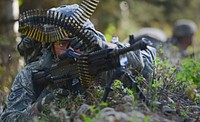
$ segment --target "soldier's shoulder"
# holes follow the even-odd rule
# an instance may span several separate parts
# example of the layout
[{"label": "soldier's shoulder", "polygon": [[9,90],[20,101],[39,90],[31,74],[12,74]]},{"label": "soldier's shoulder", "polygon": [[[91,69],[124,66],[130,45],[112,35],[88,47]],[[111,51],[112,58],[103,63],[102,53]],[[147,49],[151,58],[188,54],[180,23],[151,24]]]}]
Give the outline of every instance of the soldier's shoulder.
[{"label": "soldier's shoulder", "polygon": [[37,70],[38,68],[38,62],[36,61],[37,62],[33,62],[28,64],[23,68],[19,71],[15,78],[13,85],[15,85],[23,83],[28,83],[29,81],[30,79],[31,81],[32,76],[32,72],[33,70]]},{"label": "soldier's shoulder", "polygon": [[32,70],[40,68],[39,67],[39,61],[34,61],[36,62],[32,62],[28,64],[24,67],[24,70]]}]

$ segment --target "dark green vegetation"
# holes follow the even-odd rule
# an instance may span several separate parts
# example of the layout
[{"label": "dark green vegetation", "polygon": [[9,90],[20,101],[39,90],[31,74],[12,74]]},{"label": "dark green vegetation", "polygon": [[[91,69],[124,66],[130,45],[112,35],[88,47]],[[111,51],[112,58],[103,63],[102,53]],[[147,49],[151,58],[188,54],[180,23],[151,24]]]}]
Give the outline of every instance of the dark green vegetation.
[{"label": "dark green vegetation", "polygon": [[199,69],[200,64],[192,59],[188,59],[183,62],[180,67],[170,67],[167,63],[167,61],[161,61],[157,58],[157,72],[155,78],[152,82],[148,83],[143,77],[139,76],[136,78],[142,90],[146,97],[147,102],[140,99],[133,89],[129,89],[125,88],[121,82],[117,79],[113,84],[113,90],[114,91],[110,92],[108,100],[106,102],[102,102],[101,100],[104,91],[102,87],[95,85],[87,91],[87,97],[80,95],[76,97],[72,94],[67,97],[69,98],[64,98],[51,104],[44,113],[41,119],[35,119],[38,121],[58,121],[63,120],[67,121],[71,120],[76,121],[85,121],[89,122],[98,121],[102,122],[110,120],[111,121],[133,121],[133,120],[149,122],[171,121],[188,122],[193,122],[200,121],[199,115],[200,113],[200,82],[196,80],[199,76],[200,78]]}]

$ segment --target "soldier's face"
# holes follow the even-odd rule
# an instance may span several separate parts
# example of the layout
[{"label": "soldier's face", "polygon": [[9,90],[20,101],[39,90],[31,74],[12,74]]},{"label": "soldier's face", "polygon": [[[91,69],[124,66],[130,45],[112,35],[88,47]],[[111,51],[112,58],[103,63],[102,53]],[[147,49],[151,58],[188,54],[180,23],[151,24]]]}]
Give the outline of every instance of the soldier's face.
[{"label": "soldier's face", "polygon": [[194,41],[194,37],[192,36],[185,36],[187,37],[183,37],[181,40],[181,43],[182,49],[186,49],[185,50],[189,47],[188,46],[192,45],[193,41]]},{"label": "soldier's face", "polygon": [[54,48],[57,59],[58,57],[58,55],[63,52],[70,48],[70,42],[67,40],[62,40],[54,43]]},{"label": "soldier's face", "polygon": [[[63,52],[70,48],[73,48],[70,46],[70,42],[73,41],[73,38],[65,38],[65,39],[54,43],[54,48],[56,56],[57,59],[59,55]],[[81,54],[81,51],[78,49],[74,50],[75,52]]]}]

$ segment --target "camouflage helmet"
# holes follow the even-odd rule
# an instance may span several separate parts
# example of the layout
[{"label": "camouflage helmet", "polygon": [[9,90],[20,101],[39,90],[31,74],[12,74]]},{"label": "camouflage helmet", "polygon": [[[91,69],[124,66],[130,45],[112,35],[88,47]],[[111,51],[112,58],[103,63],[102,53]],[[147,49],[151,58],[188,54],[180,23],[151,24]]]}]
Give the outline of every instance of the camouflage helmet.
[{"label": "camouflage helmet", "polygon": [[79,5],[77,4],[73,4],[71,5],[62,5],[58,7],[49,9],[51,11],[59,12],[65,14],[63,15],[69,16],[73,14],[79,7]]},{"label": "camouflage helmet", "polygon": [[[48,10],[51,11],[59,12],[66,16],[71,16],[79,7],[79,5],[77,4],[72,4],[70,5],[62,5],[56,8],[52,8]],[[83,26],[87,28],[91,28],[94,29],[94,25],[92,23],[88,18],[87,20],[84,24]]]},{"label": "camouflage helmet", "polygon": [[[70,4],[72,5],[68,4],[70,5],[62,5],[58,7],[49,9],[51,11],[59,12],[66,16],[69,16],[73,14],[79,7],[79,5],[77,4]],[[95,28],[92,22],[88,19],[87,19],[85,23],[84,22],[83,27],[85,27],[85,28],[93,30],[104,42],[106,40],[104,35],[100,32],[96,30],[95,29]]]},{"label": "camouflage helmet", "polygon": [[145,36],[148,37],[152,38],[159,41],[163,42],[167,41],[167,37],[165,33],[160,29],[156,28],[147,27],[140,29],[135,35],[135,39],[137,39]]},{"label": "camouflage helmet", "polygon": [[166,35],[161,29],[150,27],[145,27],[141,29],[134,35],[135,37],[135,39],[136,41],[142,39],[140,38],[145,37],[149,39],[153,44],[152,46],[156,47],[158,44],[161,44],[167,41],[167,39],[168,39]]},{"label": "camouflage helmet", "polygon": [[192,20],[182,19],[180,20],[179,20],[174,24],[173,31],[173,37],[179,37],[190,36],[196,33],[197,29],[197,26]]}]

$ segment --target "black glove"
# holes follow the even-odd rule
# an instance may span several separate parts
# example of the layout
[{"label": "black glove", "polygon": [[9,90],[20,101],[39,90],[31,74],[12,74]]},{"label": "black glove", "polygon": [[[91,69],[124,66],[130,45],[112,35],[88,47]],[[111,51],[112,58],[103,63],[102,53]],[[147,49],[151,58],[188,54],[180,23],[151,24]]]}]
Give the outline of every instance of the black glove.
[{"label": "black glove", "polygon": [[88,47],[90,48],[88,49],[92,51],[95,50],[100,50],[105,48],[106,47],[103,41],[99,36],[95,35],[95,40],[92,42],[91,43]]},{"label": "black glove", "polygon": [[90,52],[91,51],[99,50],[105,48],[105,44],[103,43],[105,40],[104,36],[102,35],[101,35],[94,30],[90,28],[83,28],[86,30],[82,32],[84,36],[80,38],[79,37],[75,37],[70,43],[72,48],[76,49],[80,49],[80,51],[86,51],[86,50]]},{"label": "black glove", "polygon": [[20,55],[24,57],[26,63],[29,63],[34,61],[37,60],[37,57],[43,54],[41,53],[42,45],[41,43],[37,41],[32,39],[25,36],[22,36],[22,38],[21,42],[17,45],[17,49]]},{"label": "black glove", "polygon": [[32,41],[35,41],[27,37],[22,37],[22,38],[21,42],[17,45],[17,49],[22,57],[23,56],[25,55],[24,52],[25,54],[28,50],[28,53],[31,53],[32,52],[34,48],[33,49],[34,45],[34,42]]},{"label": "black glove", "polygon": [[87,49],[87,47],[85,43],[84,43],[80,40],[77,39],[79,38],[74,37],[72,41],[70,42],[70,46],[74,49],[76,49],[74,50],[80,49],[80,51],[83,51]]},{"label": "black glove", "polygon": [[68,96],[69,94],[68,90],[62,89],[63,88],[60,88],[56,89],[51,92],[49,92],[49,91],[45,89],[38,98],[37,103],[37,108],[40,113],[43,109],[48,107],[51,102],[55,101]]},{"label": "black glove", "polygon": [[51,93],[48,94],[44,97],[42,99],[38,100],[37,104],[37,108],[40,113],[43,109],[44,108],[45,108],[49,105],[51,101],[55,99],[55,95]]}]

